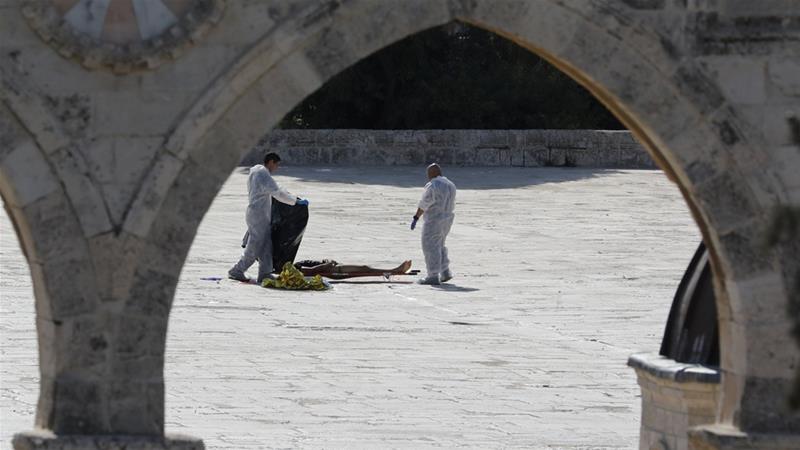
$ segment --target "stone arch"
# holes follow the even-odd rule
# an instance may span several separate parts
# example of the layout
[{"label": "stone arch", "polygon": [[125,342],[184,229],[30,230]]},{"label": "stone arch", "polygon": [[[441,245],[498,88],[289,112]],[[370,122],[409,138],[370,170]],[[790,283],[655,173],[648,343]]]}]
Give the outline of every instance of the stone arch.
[{"label": "stone arch", "polygon": [[94,286],[96,273],[91,258],[92,252],[84,235],[81,222],[72,205],[63,184],[41,144],[25,127],[21,118],[4,103],[0,101],[0,194],[30,269],[35,300],[37,339],[39,348],[40,394],[36,416],[36,426],[58,430],[70,419],[58,409],[74,407],[81,397],[69,397],[82,391],[85,383],[68,381],[84,375],[86,380],[92,380],[94,367],[106,357],[102,343],[107,339],[101,332],[76,333],[77,330],[99,329],[95,313],[101,303]]},{"label": "stone arch", "polygon": [[789,321],[783,316],[789,293],[781,270],[796,264],[789,252],[768,252],[760,248],[759,237],[765,232],[769,210],[786,196],[785,182],[768,169],[772,163],[761,135],[739,119],[735,105],[728,100],[708,74],[666,36],[659,35],[630,19],[629,6],[608,2],[597,2],[576,7],[554,2],[497,2],[486,0],[456,2],[443,0],[389,3],[362,1],[321,3],[303,11],[263,37],[224,74],[177,124],[126,218],[122,231],[143,241],[144,249],[136,258],[137,274],[124,309],[145,317],[162,317],[156,325],[142,323],[140,343],[156,363],[142,376],[153,382],[143,393],[163,391],[163,353],[167,317],[180,270],[202,216],[231,170],[267,128],[333,75],[380,48],[423,29],[459,20],[494,31],[543,56],[588,88],[631,129],[680,188],[710,248],[717,280],[722,353],[723,397],[717,420],[751,431],[789,431],[799,429],[798,418],[779,406],[788,388],[799,353],[789,342]]}]

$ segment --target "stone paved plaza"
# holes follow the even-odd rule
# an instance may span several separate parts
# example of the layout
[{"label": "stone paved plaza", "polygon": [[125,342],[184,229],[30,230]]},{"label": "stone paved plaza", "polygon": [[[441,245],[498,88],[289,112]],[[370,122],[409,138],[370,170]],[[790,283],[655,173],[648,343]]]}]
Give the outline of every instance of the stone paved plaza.
[{"label": "stone paved plaza", "polygon": [[[201,225],[181,277],[171,315],[166,362],[166,431],[202,437],[209,449],[314,448],[635,448],[638,444],[640,400],[634,372],[624,364],[631,352],[657,351],[674,289],[701,237],[677,189],[661,172],[544,168],[445,168],[445,174],[459,186],[456,221],[448,241],[456,279],[444,287],[426,287],[409,283],[412,277],[395,277],[390,284],[375,278],[336,284],[329,292],[279,292],[228,281],[203,281],[203,277],[223,276],[240,254],[239,243],[244,230],[245,176],[237,170],[225,185]],[[333,258],[341,262],[390,267],[411,258],[415,268],[424,269],[418,231],[407,229],[425,180],[423,167],[365,168],[284,167],[276,179],[292,192],[310,199],[311,217],[298,258]],[[0,448],[8,449],[12,433],[31,429],[38,390],[38,373],[32,290],[28,270],[6,214],[0,218],[0,349],[1,355]]]}]

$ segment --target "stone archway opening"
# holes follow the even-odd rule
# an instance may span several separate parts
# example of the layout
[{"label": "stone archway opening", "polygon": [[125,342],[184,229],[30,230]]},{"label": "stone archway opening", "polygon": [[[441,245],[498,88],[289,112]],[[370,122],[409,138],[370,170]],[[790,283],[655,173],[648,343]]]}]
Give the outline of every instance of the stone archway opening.
[{"label": "stone archway opening", "polygon": [[[257,141],[265,124],[276,123],[285,113],[338,72],[393,41],[456,19],[496,32],[547,58],[590,90],[623,120],[677,183],[710,248],[715,273],[721,332],[722,392],[715,424],[694,434],[704,445],[721,446],[720,442],[795,442],[800,417],[783,406],[798,360],[797,348],[789,343],[790,323],[783,312],[797,290],[792,282],[797,269],[795,245],[785,242],[766,252],[758,243],[776,206],[797,200],[792,170],[799,162],[795,154],[772,152],[788,144],[780,133],[766,132],[772,125],[755,116],[790,105],[797,86],[780,79],[796,69],[775,63],[794,53],[792,31],[784,30],[765,43],[756,38],[772,21],[749,21],[750,10],[741,7],[657,2],[514,2],[475,1],[375,2],[304,2],[285,11],[262,10],[252,2],[227,2],[230,13],[209,40],[211,47],[198,46],[193,58],[180,59],[162,73],[149,72],[111,82],[106,73],[86,74],[50,51],[36,52],[31,63],[14,50],[7,55],[15,63],[3,66],[3,101],[21,120],[37,142],[15,160],[2,159],[4,166],[22,169],[48,180],[45,191],[33,190],[28,201],[32,214],[46,209],[68,226],[58,227],[60,239],[34,240],[46,252],[58,252],[65,241],[71,256],[40,267],[51,288],[70,285],[59,282],[74,275],[82,278],[85,290],[50,289],[54,301],[45,304],[68,319],[58,325],[50,316],[45,323],[74,331],[89,326],[111,344],[91,353],[92,332],[77,332],[78,340],[56,339],[54,333],[40,332],[40,348],[48,348],[58,364],[41,367],[45,382],[40,394],[41,425],[67,435],[46,440],[56,446],[77,445],[73,437],[84,432],[105,443],[113,433],[146,435],[147,446],[161,440],[164,427],[164,356],[167,322],[180,272],[202,218],[242,155]],[[127,193],[124,214],[110,218],[95,180],[83,176],[74,148],[101,135],[94,127],[73,126],[42,111],[51,86],[17,89],[24,76],[6,68],[34,68],[41,61],[70,71],[83,100],[98,99],[93,87],[117,88],[141,108],[136,116],[149,118],[156,146],[141,168],[142,180]],[[136,95],[149,80],[184,87],[181,76],[169,77],[171,69],[187,75],[220,45],[231,58],[215,58],[214,73],[187,87],[179,101],[162,98],[148,105]],[[727,73],[741,63],[756,63],[759,68],[745,77],[776,87],[768,97],[744,97]],[[38,47],[43,44],[24,31],[10,41]],[[225,33],[252,19],[250,34]],[[6,7],[16,19],[36,12]],[[103,105],[117,128],[129,126]],[[101,152],[114,146],[113,139],[96,141]],[[780,18],[786,15],[775,5],[763,7]],[[126,280],[124,284],[109,283],[119,274]],[[115,267],[108,263],[121,255],[123,263]],[[20,435],[18,445],[37,436]],[[262,35],[259,20],[271,25]],[[38,228],[35,237],[53,236]],[[136,139],[130,146],[134,149],[147,139]],[[744,46],[727,47],[732,38]],[[754,23],[755,31],[739,26]],[[117,194],[124,187],[109,187]]]},{"label": "stone archway opening", "polygon": [[0,309],[2,336],[0,347],[3,357],[3,384],[2,389],[3,406],[2,415],[4,424],[0,438],[4,442],[10,442],[13,433],[17,430],[27,429],[33,423],[36,410],[38,380],[40,376],[35,323],[36,311],[34,302],[30,300],[33,295],[31,271],[24,255],[24,250],[17,237],[19,235],[4,197],[0,201],[4,205],[0,214],[0,293]]},{"label": "stone archway opening", "polygon": [[[270,403],[273,414],[287,416],[278,435],[286,445],[314,445],[323,443],[319,430],[329,425],[317,417],[339,409],[342,423],[354,425],[365,415],[371,417],[370,433],[391,439],[391,415],[421,432],[408,431],[409,439],[424,439],[426,433],[442,435],[445,442],[456,443],[459,437],[476,444],[500,440],[510,445],[559,445],[554,435],[575,434],[560,444],[633,446],[637,442],[639,409],[638,387],[624,361],[634,350],[658,347],[672,294],[700,236],[675,188],[660,172],[620,172],[598,169],[542,169],[538,172],[508,166],[479,169],[445,166],[461,189],[459,221],[450,240],[455,263],[461,273],[450,289],[414,289],[401,283],[384,290],[371,284],[340,284],[327,300],[317,293],[281,295],[204,280],[235,261],[243,227],[241,205],[245,176],[235,172],[223,186],[200,227],[177,290],[167,354],[167,381],[181,394],[167,399],[167,421],[182,424],[181,430],[197,435],[188,404],[199,401],[193,390],[201,383],[180,381],[194,357],[189,335],[207,341],[206,351],[225,362],[208,369],[206,414],[219,415],[218,426],[208,430],[207,443],[238,439],[226,431],[229,419],[255,424],[264,419],[261,405]],[[334,258],[346,263],[369,263],[387,266],[412,257],[418,269],[422,261],[416,234],[406,233],[403,211],[414,208],[423,166],[356,169],[339,166],[293,167],[291,152],[277,144],[268,149],[281,152],[288,165],[277,178],[294,193],[312,199],[312,217],[299,259]],[[570,418],[579,412],[613,431],[579,430]],[[446,380],[442,373],[475,374],[476,381]],[[503,436],[501,421],[521,436],[539,433],[536,438]],[[362,432],[344,433],[341,438],[367,443]],[[330,144],[346,148],[344,132],[329,138]],[[522,214],[511,212],[529,196],[535,197]],[[365,199],[380,199],[365,216],[361,211]],[[213,387],[216,378],[244,388],[232,393],[228,383]],[[245,316],[259,322],[249,330],[240,325]],[[438,409],[445,402],[462,402],[467,407]],[[470,430],[470,415],[483,416],[474,423],[485,431]],[[242,337],[232,347],[230,328]],[[458,343],[463,347],[453,356],[448,347]],[[627,253],[642,240],[639,255]],[[584,221],[564,212],[569,205]],[[254,441],[268,437],[260,432],[251,432]],[[254,392],[263,382],[272,386],[266,391]],[[663,245],[684,241],[664,253]],[[234,289],[237,294],[219,298],[220,293]],[[306,145],[305,152],[320,152],[314,145]],[[655,204],[660,214],[645,214]],[[205,314],[213,314],[214,321],[202,321]],[[505,197],[494,210],[491,201]],[[445,362],[425,367],[438,357]],[[619,306],[606,307],[624,297]],[[227,249],[228,260],[218,258]]]}]

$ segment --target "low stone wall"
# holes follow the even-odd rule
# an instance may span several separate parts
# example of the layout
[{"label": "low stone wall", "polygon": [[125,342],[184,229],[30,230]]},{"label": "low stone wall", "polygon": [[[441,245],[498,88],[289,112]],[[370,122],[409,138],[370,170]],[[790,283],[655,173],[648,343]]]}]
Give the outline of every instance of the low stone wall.
[{"label": "low stone wall", "polygon": [[447,165],[509,166],[532,167],[547,166],[657,169],[647,152],[633,137],[629,131],[579,130],[372,130],[339,129],[335,130],[272,130],[254,150],[243,159],[242,165],[250,165],[260,162],[264,153],[271,151],[278,152],[285,163],[303,165],[419,165],[435,162]]},{"label": "low stone wall", "polygon": [[636,372],[641,391],[642,403],[642,419],[640,431],[640,450],[690,450],[689,433],[690,429],[697,426],[714,423],[719,396],[720,374],[718,370],[696,364],[681,363],[656,354],[635,354],[629,358],[628,363]]}]

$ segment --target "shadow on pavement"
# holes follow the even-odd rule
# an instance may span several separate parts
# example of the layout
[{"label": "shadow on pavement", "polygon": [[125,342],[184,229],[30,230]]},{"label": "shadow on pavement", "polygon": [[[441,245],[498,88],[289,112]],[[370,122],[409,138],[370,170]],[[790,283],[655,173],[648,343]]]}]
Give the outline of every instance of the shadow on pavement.
[{"label": "shadow on pavement", "polygon": [[457,292],[474,292],[480,289],[461,286],[450,284],[442,284],[440,285],[433,285],[430,287],[440,290],[444,291]]}]

